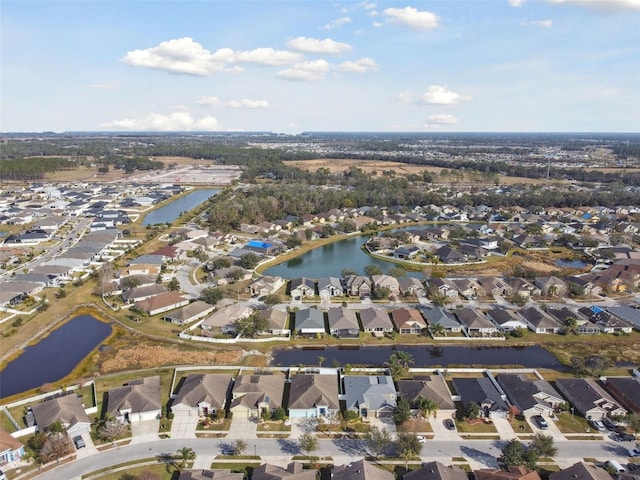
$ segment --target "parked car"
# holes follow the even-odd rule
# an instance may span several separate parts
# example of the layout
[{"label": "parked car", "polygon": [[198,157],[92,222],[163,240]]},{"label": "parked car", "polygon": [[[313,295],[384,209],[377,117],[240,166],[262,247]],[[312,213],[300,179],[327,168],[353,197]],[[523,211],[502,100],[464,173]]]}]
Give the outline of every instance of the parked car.
[{"label": "parked car", "polygon": [[617,433],[613,438],[614,440],[619,442],[624,441],[634,441],[636,437],[632,434],[626,433]]},{"label": "parked car", "polygon": [[224,447],[222,450],[222,455],[229,456],[235,456],[237,453],[235,449],[231,447]]},{"label": "parked car", "polygon": [[451,419],[445,419],[444,422],[445,427],[449,430],[454,430],[456,429],[454,421]]},{"label": "parked car", "polygon": [[631,457],[640,457],[640,449],[632,449],[628,450],[628,456]]},{"label": "parked car", "polygon": [[599,431],[603,431],[607,429],[606,428],[602,421],[593,419],[590,419],[589,422],[590,425],[594,428]]},{"label": "parked car", "polygon": [[85,447],[86,445],[82,436],[78,435],[78,436],[73,437],[73,442],[77,450],[78,449]]},{"label": "parked car", "polygon": [[537,424],[540,429],[545,430],[549,428],[549,426],[546,420],[540,415],[535,415],[533,418]]},{"label": "parked car", "polygon": [[602,422],[606,429],[612,431],[615,429],[616,425],[610,418],[606,417],[605,416],[602,420]]},{"label": "parked car", "polygon": [[423,436],[417,436],[417,438],[420,443],[424,443],[426,442],[426,438]]}]

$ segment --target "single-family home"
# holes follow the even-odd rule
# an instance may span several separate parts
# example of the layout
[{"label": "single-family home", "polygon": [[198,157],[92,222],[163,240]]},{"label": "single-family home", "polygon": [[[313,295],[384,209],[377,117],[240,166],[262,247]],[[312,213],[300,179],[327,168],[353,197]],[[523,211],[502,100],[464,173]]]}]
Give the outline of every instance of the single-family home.
[{"label": "single-family home", "polygon": [[209,469],[181,469],[177,480],[244,480],[244,473],[234,473],[227,469],[217,469],[213,470]]},{"label": "single-family home", "polygon": [[410,295],[418,295],[422,296],[426,294],[426,291],[424,286],[420,280],[414,277],[410,277],[406,276],[398,279],[400,293],[405,296]]},{"label": "single-family home", "polygon": [[507,403],[490,379],[486,377],[475,377],[473,378],[455,378],[451,381],[456,393],[460,397],[462,405],[466,409],[471,402],[475,402],[480,408],[480,416],[486,418],[506,418],[508,410]]},{"label": "single-family home", "polygon": [[456,317],[462,326],[463,330],[470,336],[478,335],[482,336],[495,334],[498,331],[496,326],[480,311],[472,308],[464,308],[460,309],[456,309],[454,313]]},{"label": "single-family home", "polygon": [[484,469],[474,470],[474,474],[475,480],[541,480],[541,478],[537,471],[529,471],[525,466],[510,466],[506,469]]},{"label": "single-family home", "polygon": [[581,462],[579,462],[569,467],[556,472],[552,472],[549,476],[549,480],[612,480],[612,476],[603,468]]},{"label": "single-family home", "polygon": [[624,408],[593,379],[579,378],[560,378],[556,380],[556,387],[567,399],[581,415],[588,419],[593,419],[600,420],[605,417],[624,416],[628,413]]},{"label": "single-family home", "polygon": [[436,414],[438,418],[452,418],[456,412],[456,407],[451,393],[442,375],[429,375],[427,376],[420,376],[410,380],[400,379],[397,383],[397,388],[400,399],[408,401],[413,410],[419,409],[419,401],[421,397],[433,401],[438,407]]},{"label": "single-family home", "polygon": [[346,409],[356,412],[363,418],[372,417],[390,417],[394,412],[396,407],[397,393],[391,376],[373,376],[347,375],[342,378],[344,395]]},{"label": "single-family home", "polygon": [[255,418],[260,417],[265,410],[272,413],[278,408],[282,407],[285,384],[285,378],[283,374],[279,373],[272,374],[250,375],[243,374],[238,376],[234,383],[231,395],[231,402],[229,410],[236,416]]},{"label": "single-family home", "polygon": [[562,325],[550,315],[537,307],[528,307],[520,310],[519,313],[526,323],[529,329],[538,334],[545,334],[558,333],[562,330]]},{"label": "single-family home", "polygon": [[575,332],[581,334],[600,334],[600,328],[592,322],[588,320],[581,314],[575,310],[568,308],[569,307],[558,308],[547,306],[545,311],[566,328],[570,327],[575,321]]},{"label": "single-family home", "polygon": [[339,412],[338,387],[338,377],[334,374],[297,374],[291,379],[288,405],[289,411],[290,418],[316,417],[333,417]]},{"label": "single-family home", "polygon": [[428,327],[433,334],[441,330],[444,332],[457,333],[462,331],[462,325],[458,322],[453,314],[447,310],[441,307],[423,307],[419,309],[428,323]]},{"label": "single-family home", "polygon": [[340,338],[357,338],[360,332],[358,322],[355,311],[342,306],[330,308],[327,313],[328,323],[330,333]]},{"label": "single-family home", "polygon": [[499,384],[507,396],[512,405],[516,407],[522,415],[532,415],[536,414],[549,416],[553,414],[555,408],[564,402],[562,396],[545,380],[537,378],[533,379],[524,374],[501,374],[496,378]]},{"label": "single-family home", "polygon": [[463,469],[455,465],[447,466],[437,461],[431,461],[433,462],[424,463],[420,468],[407,472],[402,476],[402,480],[468,480],[468,475]]},{"label": "single-family home", "polygon": [[205,302],[198,300],[195,301],[168,313],[162,317],[165,321],[182,326],[193,322],[207,315],[213,311],[215,307]]},{"label": "single-family home", "polygon": [[114,417],[121,422],[134,422],[155,419],[161,414],[161,401],[160,376],[153,376],[135,380],[123,386],[109,389],[107,393],[107,402],[106,413]]},{"label": "single-family home", "polygon": [[534,285],[540,289],[542,295],[546,297],[556,296],[561,297],[565,296],[567,292],[567,283],[560,279],[554,276],[541,276],[535,278]]},{"label": "single-family home", "polygon": [[350,296],[366,297],[370,296],[372,289],[372,284],[370,278],[366,276],[356,275],[348,275],[344,280],[344,284],[345,290]]},{"label": "single-family home", "polygon": [[605,381],[605,387],[627,410],[635,414],[640,414],[640,377],[608,377]]},{"label": "single-family home", "polygon": [[387,275],[382,274],[378,275],[372,275],[371,278],[374,290],[381,289],[387,289],[391,295],[399,295],[400,289],[398,280],[394,277]]},{"label": "single-family home", "polygon": [[250,478],[253,480],[316,480],[318,475],[318,471],[311,469],[304,469],[302,463],[296,462],[292,462],[285,468],[267,463],[262,464],[254,468]]},{"label": "single-family home", "polygon": [[290,296],[295,300],[299,300],[303,298],[311,298],[315,296],[315,281],[311,279],[304,277],[299,277],[291,280],[289,285],[290,291]]},{"label": "single-family home", "polygon": [[506,277],[504,279],[505,283],[511,287],[511,294],[520,296],[528,299],[533,296],[540,296],[542,293],[541,289],[534,284],[523,278],[519,277]]},{"label": "single-family home", "polygon": [[329,297],[342,296],[344,295],[344,291],[341,280],[338,277],[325,277],[318,279],[318,292],[320,297]]},{"label": "single-family home", "polygon": [[389,471],[384,470],[365,460],[361,459],[342,466],[335,466],[331,471],[331,480],[395,480],[395,475]]},{"label": "single-family home", "polygon": [[286,280],[279,276],[272,276],[266,275],[254,281],[248,288],[251,295],[259,297],[274,294],[278,292],[282,287],[286,285]]},{"label": "single-family home", "polygon": [[578,311],[589,319],[593,323],[598,326],[601,332],[606,333],[630,333],[633,331],[633,327],[628,323],[620,318],[597,306],[590,307],[581,307]]},{"label": "single-family home", "polygon": [[3,429],[0,428],[0,465],[4,466],[11,462],[18,461],[25,455],[25,452],[23,443],[15,438]]},{"label": "single-family home", "polygon": [[608,306],[607,311],[617,317],[629,324],[633,326],[636,330],[640,330],[640,309],[636,308],[626,305],[617,305],[619,306],[609,307]]},{"label": "single-family home", "polygon": [[471,278],[453,278],[448,280],[457,288],[460,295],[467,299],[473,299],[477,298],[482,290],[482,288],[476,280]]},{"label": "single-family home", "polygon": [[397,331],[402,334],[420,334],[427,326],[426,322],[418,310],[414,308],[405,308],[403,307],[392,310],[391,317]]},{"label": "single-family home", "polygon": [[513,331],[517,329],[527,329],[527,323],[515,311],[501,306],[497,306],[486,312],[486,316],[496,325],[501,332]]},{"label": "single-family home", "polygon": [[262,318],[266,320],[268,325],[267,332],[274,335],[288,335],[292,332],[288,325],[289,321],[289,314],[287,311],[273,308],[268,308],[263,310],[258,310],[258,315]]},{"label": "single-family home", "polygon": [[65,427],[69,436],[81,435],[90,431],[91,427],[91,421],[87,414],[79,396],[75,393],[71,393],[63,396],[47,400],[32,407],[33,418],[38,431],[43,432],[52,424],[58,421]]},{"label": "single-family home", "polygon": [[393,330],[393,325],[389,316],[388,310],[375,308],[367,308],[360,311],[360,319],[364,332],[371,333],[378,335],[382,335],[386,333],[391,333]]},{"label": "single-family home", "polygon": [[433,254],[438,258],[440,262],[447,264],[458,264],[467,262],[468,256],[458,250],[447,245],[445,245],[437,249]]},{"label": "single-family home", "polygon": [[171,412],[178,415],[201,416],[206,416],[225,409],[227,405],[227,397],[234,379],[228,374],[192,374],[187,376],[180,385],[176,395],[172,402],[171,407]]},{"label": "single-family home", "polygon": [[437,294],[444,295],[452,302],[456,301],[458,298],[458,290],[456,285],[446,278],[433,277],[428,279],[428,284],[430,292]]},{"label": "single-family home", "polygon": [[247,305],[235,304],[231,304],[221,308],[205,319],[200,325],[203,330],[208,331],[219,330],[223,333],[234,333],[235,329],[234,322],[241,319],[248,318],[252,315],[253,309]]},{"label": "single-family home", "polygon": [[295,312],[294,327],[300,334],[323,334],[326,332],[325,327],[324,314],[322,310],[315,308],[305,308]]},{"label": "single-family home", "polygon": [[513,294],[513,290],[511,286],[505,282],[502,278],[493,276],[483,276],[476,279],[482,288],[484,295],[489,297],[494,296],[509,296]]}]

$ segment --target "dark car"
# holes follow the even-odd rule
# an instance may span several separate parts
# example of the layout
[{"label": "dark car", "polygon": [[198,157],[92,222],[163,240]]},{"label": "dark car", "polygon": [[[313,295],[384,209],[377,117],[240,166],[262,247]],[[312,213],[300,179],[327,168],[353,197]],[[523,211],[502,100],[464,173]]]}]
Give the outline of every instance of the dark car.
[{"label": "dark car", "polygon": [[229,456],[235,456],[237,453],[235,449],[231,447],[224,447],[222,450],[222,455]]},{"label": "dark car", "polygon": [[82,436],[78,435],[78,436],[73,437],[73,441],[75,445],[76,449],[78,449],[82,448],[86,446]]},{"label": "dark car", "polygon": [[603,425],[609,430],[612,431],[615,429],[616,425],[611,419],[607,417],[603,417],[602,420]]},{"label": "dark car", "polygon": [[536,415],[531,418],[533,418],[540,429],[545,430],[549,428],[549,426],[546,420],[540,415]]},{"label": "dark car", "polygon": [[634,441],[636,437],[632,434],[626,433],[619,433],[614,436],[614,440],[619,442],[626,441]]},{"label": "dark car", "polygon": [[444,422],[445,427],[449,430],[454,430],[456,429],[454,421],[451,419],[445,419]]}]

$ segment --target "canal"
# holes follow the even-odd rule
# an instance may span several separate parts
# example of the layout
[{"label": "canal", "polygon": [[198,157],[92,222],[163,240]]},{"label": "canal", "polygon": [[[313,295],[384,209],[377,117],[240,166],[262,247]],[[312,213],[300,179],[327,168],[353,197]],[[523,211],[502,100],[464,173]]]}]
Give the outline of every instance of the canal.
[{"label": "canal", "polygon": [[177,219],[182,213],[192,210],[200,205],[211,197],[216,195],[221,191],[218,189],[204,189],[202,190],[197,190],[177,199],[162,207],[152,211],[145,217],[142,223],[143,226],[152,225],[162,223],[170,223]]},{"label": "canal", "polygon": [[0,398],[6,397],[39,387],[46,383],[56,382],[67,375],[95,348],[111,334],[112,328],[110,324],[102,322],[90,315],[82,315],[73,318],[34,345],[27,347],[21,355],[9,363],[0,373]]}]

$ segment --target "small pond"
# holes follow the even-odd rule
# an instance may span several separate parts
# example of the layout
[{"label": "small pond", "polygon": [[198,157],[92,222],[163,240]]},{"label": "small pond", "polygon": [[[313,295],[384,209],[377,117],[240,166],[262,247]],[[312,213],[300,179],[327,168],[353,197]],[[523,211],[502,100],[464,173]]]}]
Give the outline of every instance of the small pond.
[{"label": "small pond", "polygon": [[555,262],[555,265],[564,268],[583,268],[589,265],[585,262],[581,260],[560,259]]},{"label": "small pond", "polygon": [[69,374],[90,352],[111,334],[112,328],[110,324],[102,322],[89,315],[82,315],[73,318],[34,345],[27,347],[21,355],[9,363],[0,373],[0,398],[6,397],[38,387],[44,384],[57,381]]},{"label": "small pond", "polygon": [[142,223],[143,226],[152,225],[162,223],[170,223],[177,219],[183,212],[189,211],[197,207],[211,197],[219,193],[220,189],[207,189],[203,190],[197,190],[175,200],[162,207],[152,211],[145,217]]}]

